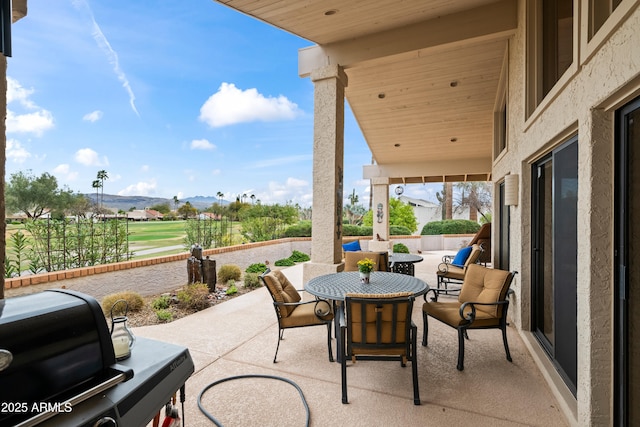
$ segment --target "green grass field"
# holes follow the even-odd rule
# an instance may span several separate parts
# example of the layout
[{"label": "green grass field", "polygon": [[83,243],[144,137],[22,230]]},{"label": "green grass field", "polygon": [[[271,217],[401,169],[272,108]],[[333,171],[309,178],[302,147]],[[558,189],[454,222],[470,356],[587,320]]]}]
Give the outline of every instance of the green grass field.
[{"label": "green grass field", "polygon": [[[129,242],[129,250],[135,253],[133,259],[140,259],[181,253],[189,251],[184,246],[184,237],[186,237],[185,226],[185,221],[163,221],[133,222],[128,222]],[[7,253],[11,255],[12,243],[10,236],[18,230],[24,230],[24,226],[17,224],[9,224],[7,227]],[[234,238],[240,235],[240,223],[233,223],[233,230]],[[165,251],[156,251],[158,248],[170,248]],[[148,250],[152,253],[143,253]],[[179,245],[181,248],[174,248]]]}]

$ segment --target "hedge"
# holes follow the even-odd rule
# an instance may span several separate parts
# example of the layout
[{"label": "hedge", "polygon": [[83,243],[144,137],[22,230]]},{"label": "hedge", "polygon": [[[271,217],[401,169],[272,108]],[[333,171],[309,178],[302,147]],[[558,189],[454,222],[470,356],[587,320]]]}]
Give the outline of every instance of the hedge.
[{"label": "hedge", "polygon": [[453,219],[451,220],[446,220],[430,222],[425,224],[421,232],[421,235],[430,235],[453,234],[472,234],[477,232],[481,226],[476,222],[468,220]]}]

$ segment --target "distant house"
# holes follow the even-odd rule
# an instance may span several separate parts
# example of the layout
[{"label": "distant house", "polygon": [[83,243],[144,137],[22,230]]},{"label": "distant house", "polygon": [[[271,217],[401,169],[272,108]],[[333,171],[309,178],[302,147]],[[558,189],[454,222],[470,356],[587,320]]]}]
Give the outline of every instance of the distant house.
[{"label": "distant house", "polygon": [[127,213],[127,220],[138,221],[163,220],[163,214],[155,210],[146,209],[144,210],[134,210]]},{"label": "distant house", "polygon": [[[418,233],[420,233],[425,224],[435,221],[439,221],[443,219],[442,210],[442,206],[440,205],[426,200],[404,196],[400,196],[399,200],[406,204],[410,205],[413,208],[414,214],[418,223]],[[454,209],[453,214],[453,219],[469,219],[469,207]]]},{"label": "distant house", "polygon": [[219,220],[221,219],[221,215],[217,215],[213,213],[207,212],[203,212],[198,214],[198,219],[203,220]]}]

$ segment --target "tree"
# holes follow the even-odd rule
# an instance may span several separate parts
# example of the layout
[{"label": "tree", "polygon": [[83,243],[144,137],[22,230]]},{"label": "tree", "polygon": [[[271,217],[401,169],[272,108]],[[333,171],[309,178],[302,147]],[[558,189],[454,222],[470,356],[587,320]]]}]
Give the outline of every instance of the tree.
[{"label": "tree", "polygon": [[164,202],[166,203],[160,203],[152,206],[148,209],[157,211],[163,214],[167,214],[171,211],[170,207],[169,202]]},{"label": "tree", "polygon": [[452,219],[453,215],[453,182],[443,182],[443,188],[442,192],[437,192],[436,197],[440,204],[442,211],[442,219]]},{"label": "tree", "polygon": [[101,193],[101,197],[100,208],[104,207],[103,206],[104,198],[104,181],[108,179],[108,174],[106,170],[99,170],[97,174],[97,178],[100,182]]},{"label": "tree", "polygon": [[197,209],[190,204],[190,202],[186,202],[186,203],[179,208],[178,207],[177,213],[185,220],[191,217],[193,217],[197,215]]},{"label": "tree", "polygon": [[180,203],[180,201],[177,196],[173,196],[174,209],[177,210]]},{"label": "tree", "polygon": [[[391,198],[389,201],[389,224],[394,225],[403,226],[409,229],[413,234],[418,228],[417,221],[412,207],[395,198]],[[363,224],[367,226],[373,226],[373,211],[369,210],[363,218]]]},{"label": "tree", "polygon": [[39,177],[35,177],[29,170],[25,173],[21,171],[11,175],[10,180],[6,185],[5,194],[7,209],[11,211],[17,211],[25,213],[28,218],[38,218],[44,214],[47,209],[52,210],[63,206],[64,199],[60,196],[71,192],[68,190],[62,190],[58,188],[57,179],[48,173],[44,173]]},{"label": "tree", "polygon": [[92,183],[92,188],[96,189],[96,198],[95,203],[97,208],[96,211],[99,211],[99,190],[101,186],[101,182],[98,180],[94,180]]},{"label": "tree", "polygon": [[469,209],[469,219],[472,221],[477,222],[477,213],[479,212],[486,220],[487,218],[482,211],[488,211],[491,206],[491,191],[488,183],[484,182],[461,182],[456,184],[456,188],[460,191],[460,196],[455,200],[456,208],[461,209],[468,207]]}]

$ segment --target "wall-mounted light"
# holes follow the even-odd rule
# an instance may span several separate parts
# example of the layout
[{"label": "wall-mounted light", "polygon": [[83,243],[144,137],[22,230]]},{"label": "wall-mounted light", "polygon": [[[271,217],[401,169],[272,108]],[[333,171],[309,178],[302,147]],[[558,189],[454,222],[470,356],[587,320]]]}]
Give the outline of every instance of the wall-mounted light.
[{"label": "wall-mounted light", "polygon": [[519,198],[519,174],[511,174],[505,176],[504,185],[504,204],[510,206],[517,206]]}]

